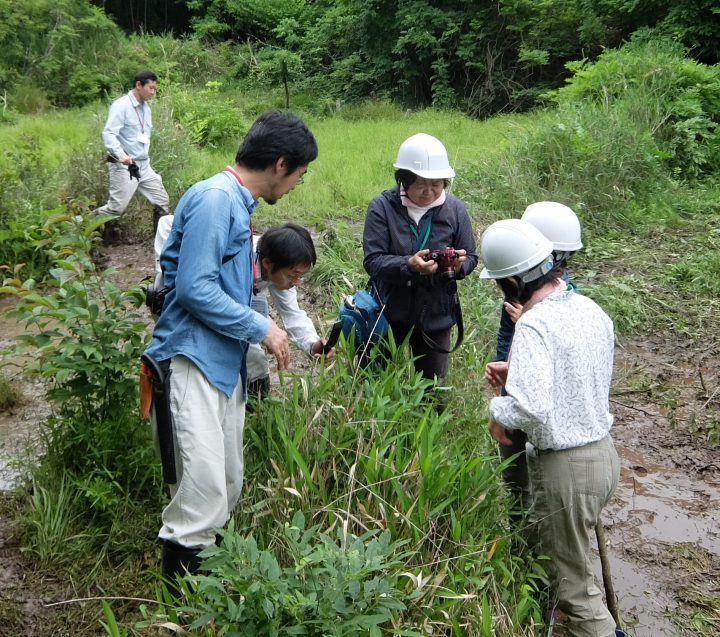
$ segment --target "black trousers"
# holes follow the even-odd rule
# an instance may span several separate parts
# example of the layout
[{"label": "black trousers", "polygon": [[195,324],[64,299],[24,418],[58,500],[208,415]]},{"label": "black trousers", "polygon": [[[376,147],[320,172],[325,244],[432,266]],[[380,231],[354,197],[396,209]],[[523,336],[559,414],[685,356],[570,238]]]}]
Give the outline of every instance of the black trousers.
[{"label": "black trousers", "polygon": [[[431,380],[442,379],[448,374],[448,354],[435,351],[431,346],[426,343],[420,332],[411,326],[390,324],[396,343],[401,343],[412,329],[409,343],[412,354],[415,359],[414,364],[416,371],[420,372],[424,378]],[[445,350],[450,350],[451,334],[451,329],[449,329],[426,333],[432,340]]]}]

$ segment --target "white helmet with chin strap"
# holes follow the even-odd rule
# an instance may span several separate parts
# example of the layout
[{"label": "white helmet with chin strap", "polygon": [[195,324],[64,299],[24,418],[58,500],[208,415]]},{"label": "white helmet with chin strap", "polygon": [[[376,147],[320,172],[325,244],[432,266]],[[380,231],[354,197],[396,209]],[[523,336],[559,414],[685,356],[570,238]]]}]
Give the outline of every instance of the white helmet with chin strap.
[{"label": "white helmet with chin strap", "polygon": [[484,231],[481,240],[481,254],[485,266],[480,274],[481,278],[501,279],[517,275],[525,284],[535,280],[554,269],[554,264],[552,243],[536,228],[528,222],[518,219],[508,219],[495,222]]},{"label": "white helmet with chin strap", "polygon": [[450,165],[445,147],[436,137],[423,133],[419,133],[408,138],[400,146],[394,168],[407,170],[422,178],[431,179],[454,179],[455,173]]},{"label": "white helmet with chin strap", "polygon": [[568,258],[571,253],[582,248],[580,223],[576,215],[571,208],[561,203],[549,201],[543,201],[529,204],[521,218],[536,227],[544,236],[552,242],[555,253],[556,261],[561,261]]}]

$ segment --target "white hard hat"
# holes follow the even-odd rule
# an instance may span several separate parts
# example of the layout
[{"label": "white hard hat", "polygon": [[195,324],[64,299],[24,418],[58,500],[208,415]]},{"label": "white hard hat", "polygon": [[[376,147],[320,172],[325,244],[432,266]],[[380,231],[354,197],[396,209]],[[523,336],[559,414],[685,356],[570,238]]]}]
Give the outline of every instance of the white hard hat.
[{"label": "white hard hat", "polygon": [[423,132],[407,138],[400,146],[394,168],[407,170],[423,178],[430,179],[454,179],[455,173],[449,163],[445,146],[436,138]]},{"label": "white hard hat", "polygon": [[553,245],[537,228],[525,221],[518,219],[508,219],[495,222],[486,229],[481,238],[481,254],[485,266],[480,274],[481,278],[499,279],[517,275],[526,283],[534,280],[552,270],[554,266],[552,254]]},{"label": "white hard hat", "polygon": [[576,251],[582,248],[580,223],[576,215],[571,208],[561,203],[548,201],[543,201],[529,204],[521,218],[534,226],[548,239],[552,242],[555,251],[564,252]]}]

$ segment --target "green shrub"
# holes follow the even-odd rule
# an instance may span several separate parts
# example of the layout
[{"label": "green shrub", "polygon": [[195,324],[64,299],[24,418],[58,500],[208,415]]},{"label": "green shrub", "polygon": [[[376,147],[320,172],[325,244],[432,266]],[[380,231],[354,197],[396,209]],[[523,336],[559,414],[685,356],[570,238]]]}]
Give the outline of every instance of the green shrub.
[{"label": "green shrub", "polygon": [[[276,535],[276,547],[274,551],[260,549],[252,536],[242,537],[235,533],[231,523],[219,547],[211,547],[202,552],[205,558],[203,566],[210,574],[191,578],[184,610],[190,619],[189,629],[204,629],[203,634],[214,634],[214,627],[220,627],[223,634],[267,636],[289,634],[348,637],[366,635],[378,637],[397,625],[399,612],[406,610],[406,602],[414,596],[401,590],[402,543],[392,542],[388,532],[367,532],[357,537],[339,528],[331,535],[322,532],[319,525],[306,528],[304,516],[298,512]],[[421,635],[404,625],[404,635]]]},{"label": "green shrub", "polygon": [[530,201],[556,200],[570,205],[578,214],[584,227],[604,232],[622,224],[677,223],[678,215],[666,202],[668,193],[676,189],[679,180],[692,179],[717,170],[720,165],[720,132],[717,127],[720,98],[720,75],[716,69],[701,65],[684,58],[682,50],[672,44],[638,39],[619,49],[606,51],[595,64],[584,62],[572,66],[575,74],[566,87],[554,94],[558,109],[543,114],[535,128],[522,134],[490,169],[481,187],[492,207],[518,215]]},{"label": "green shrub", "polygon": [[[122,35],[119,29],[103,11],[86,0],[39,0],[29,3],[16,3],[3,0],[0,4],[3,20],[0,36],[5,72],[4,85],[11,87],[11,93],[25,94],[26,98],[16,100],[19,105],[25,102],[25,112],[29,112],[30,104],[37,106],[45,101],[58,105],[71,104],[71,78],[78,69],[88,68],[113,78],[118,61],[123,57]],[[36,95],[32,100],[27,99],[31,95]]]},{"label": "green shrub", "polygon": [[239,105],[235,101],[220,90],[222,86],[221,82],[209,81],[201,91],[189,93],[185,91],[173,93],[172,100],[174,113],[185,129],[191,141],[199,146],[220,147],[226,144],[228,140],[239,141],[248,128]]},{"label": "green shrub", "polygon": [[90,69],[81,67],[75,70],[72,74],[69,80],[69,102],[71,106],[82,106],[95,100],[107,97],[111,90],[112,86],[111,80],[105,74]]},{"label": "green shrub", "polygon": [[8,104],[16,111],[23,114],[37,114],[49,110],[50,106],[50,100],[46,91],[41,87],[29,82],[21,82],[13,86],[8,98]]},{"label": "green shrub", "polygon": [[58,403],[61,415],[79,416],[88,423],[106,421],[135,402],[137,393],[135,373],[139,354],[147,337],[147,324],[141,316],[130,312],[128,307],[142,305],[142,291],[137,287],[122,291],[109,280],[110,270],[98,271],[90,256],[97,230],[107,219],[92,216],[82,217],[82,210],[70,208],[67,212],[50,217],[43,228],[44,237],[37,244],[46,251],[53,266],[48,273],[53,278],[44,282],[51,287],[41,292],[33,279],[19,280],[18,275],[6,281],[0,292],[17,295],[19,299],[14,312],[29,330],[20,336],[21,346],[38,353],[26,367],[27,372],[36,374],[51,381],[47,396]]},{"label": "green shrub", "polygon": [[[140,355],[147,340],[147,320],[135,310],[144,300],[138,286],[123,292],[109,280],[113,270],[98,270],[89,256],[104,218],[98,218],[77,206],[69,206],[67,210],[50,217],[35,245],[46,252],[52,265],[44,287],[40,290],[33,279],[20,280],[21,266],[5,279],[0,292],[19,297],[14,312],[28,329],[19,336],[14,355],[29,356],[23,372],[40,376],[48,382],[47,397],[56,403],[55,413],[41,427],[43,462],[32,468],[33,489],[28,516],[29,547],[45,562],[62,560],[80,569],[82,578],[89,577],[103,565],[98,556],[115,552],[120,562],[132,558],[132,549],[139,541],[127,527],[129,516],[143,517],[139,511],[145,506],[159,506],[160,482],[149,429],[139,418],[137,411],[137,378]],[[87,567],[87,555],[92,555],[92,564]]]},{"label": "green shrub", "polygon": [[5,374],[0,373],[0,410],[8,410],[18,405],[22,399],[22,394],[15,384],[11,380],[7,378]]},{"label": "green shrub", "polygon": [[640,32],[632,41],[619,49],[606,50],[595,63],[579,62],[568,65],[574,73],[567,86],[558,91],[556,99],[560,107],[582,103],[592,104],[610,112],[614,110],[622,112],[624,126],[636,128],[651,136],[657,146],[659,155],[678,176],[691,177],[716,172],[720,166],[720,71],[717,67],[698,63],[686,57],[683,47],[669,39],[658,40]]}]

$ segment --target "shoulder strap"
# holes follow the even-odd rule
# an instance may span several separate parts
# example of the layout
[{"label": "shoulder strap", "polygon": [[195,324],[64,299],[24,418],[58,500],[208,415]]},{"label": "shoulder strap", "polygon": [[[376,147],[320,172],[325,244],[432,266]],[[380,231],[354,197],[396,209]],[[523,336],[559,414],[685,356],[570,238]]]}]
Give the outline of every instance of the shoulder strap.
[{"label": "shoulder strap", "polygon": [[415,330],[421,334],[425,343],[435,351],[439,353],[448,354],[457,351],[464,341],[464,325],[461,307],[457,290],[454,293],[454,308],[457,319],[457,334],[454,346],[448,350],[441,346],[435,341],[423,330],[422,325],[423,320],[428,303],[425,303],[416,323]]}]

